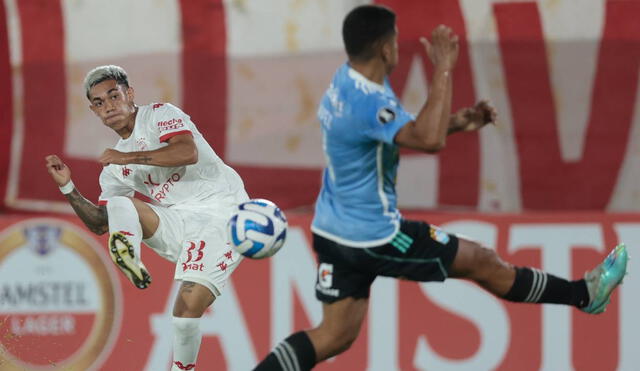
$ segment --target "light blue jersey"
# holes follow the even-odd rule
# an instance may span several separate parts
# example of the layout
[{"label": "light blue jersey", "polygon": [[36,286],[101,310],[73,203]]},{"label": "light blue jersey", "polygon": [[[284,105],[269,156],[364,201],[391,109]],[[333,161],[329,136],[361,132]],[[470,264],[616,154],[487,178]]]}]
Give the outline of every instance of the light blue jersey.
[{"label": "light blue jersey", "polygon": [[395,186],[399,156],[398,148],[394,143],[394,137],[401,127],[415,118],[404,110],[388,83],[380,85],[367,79],[345,63],[336,73],[320,104],[318,115],[323,135],[323,147],[327,165],[324,171],[322,187],[316,203],[315,214],[311,229],[314,233],[344,245],[355,247],[371,247],[389,242],[398,230],[401,216],[396,206]]}]

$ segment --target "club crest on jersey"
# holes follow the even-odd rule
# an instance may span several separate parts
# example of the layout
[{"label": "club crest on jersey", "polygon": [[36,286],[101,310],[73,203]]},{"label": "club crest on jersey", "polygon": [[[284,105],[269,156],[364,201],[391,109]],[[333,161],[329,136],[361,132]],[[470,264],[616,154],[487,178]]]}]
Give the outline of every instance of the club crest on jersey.
[{"label": "club crest on jersey", "polygon": [[395,112],[392,108],[388,107],[382,107],[384,108],[380,108],[377,114],[377,119],[380,123],[385,124],[394,121],[396,116]]},{"label": "club crest on jersey", "polygon": [[148,145],[146,139],[146,138],[141,137],[143,138],[139,138],[136,140],[136,144],[138,148],[138,150],[143,151],[149,150],[148,149]]},{"label": "club crest on jersey", "polygon": [[434,226],[430,226],[430,237],[434,240],[444,245],[446,245],[450,240],[450,238],[448,234],[438,227]]}]

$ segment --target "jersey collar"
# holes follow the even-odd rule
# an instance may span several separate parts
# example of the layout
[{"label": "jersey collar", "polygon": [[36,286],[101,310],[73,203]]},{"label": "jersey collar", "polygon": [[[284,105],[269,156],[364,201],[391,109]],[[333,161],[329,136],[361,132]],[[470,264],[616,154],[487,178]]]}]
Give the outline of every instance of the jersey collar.
[{"label": "jersey collar", "polygon": [[351,67],[347,65],[348,71],[348,76],[357,82],[362,84],[373,91],[376,91],[382,93],[386,91],[384,86],[374,82],[368,79],[363,75]]}]

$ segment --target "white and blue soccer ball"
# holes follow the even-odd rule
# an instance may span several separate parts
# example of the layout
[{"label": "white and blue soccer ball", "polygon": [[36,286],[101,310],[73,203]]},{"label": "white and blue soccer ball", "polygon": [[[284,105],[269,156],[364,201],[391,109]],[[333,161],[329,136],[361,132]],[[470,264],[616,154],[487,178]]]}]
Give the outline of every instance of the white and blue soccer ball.
[{"label": "white and blue soccer ball", "polygon": [[241,254],[249,258],[258,259],[266,258],[272,256],[284,245],[288,223],[284,214],[273,202],[263,199],[253,199],[238,205],[227,225],[228,238],[233,248]]}]

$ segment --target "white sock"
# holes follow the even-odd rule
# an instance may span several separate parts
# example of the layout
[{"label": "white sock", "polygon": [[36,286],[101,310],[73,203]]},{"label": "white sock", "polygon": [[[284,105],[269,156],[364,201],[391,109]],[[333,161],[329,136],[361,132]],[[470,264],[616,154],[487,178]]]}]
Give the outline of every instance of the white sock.
[{"label": "white sock", "polygon": [[117,196],[108,199],[107,206],[106,204],[107,209],[109,228],[109,233],[121,232],[134,247],[136,261],[140,262],[142,234],[142,229],[139,220],[139,216],[131,199],[121,196]]},{"label": "white sock", "polygon": [[194,371],[201,341],[200,322],[200,318],[187,318],[173,317],[174,339],[173,348],[174,356],[171,371],[176,371],[187,370]]}]

